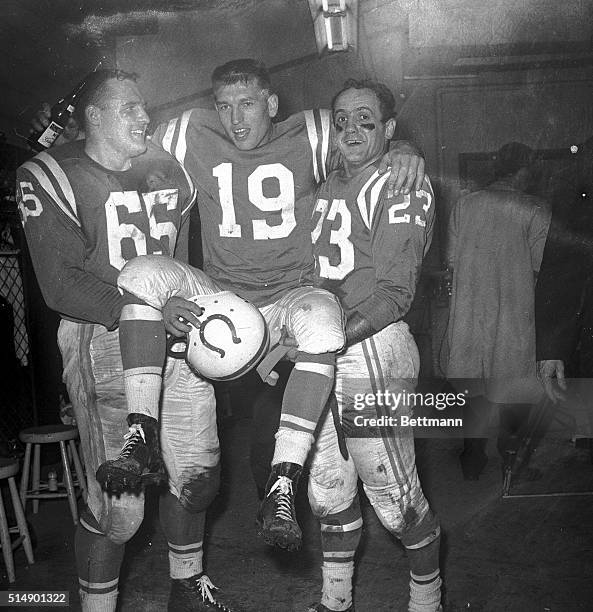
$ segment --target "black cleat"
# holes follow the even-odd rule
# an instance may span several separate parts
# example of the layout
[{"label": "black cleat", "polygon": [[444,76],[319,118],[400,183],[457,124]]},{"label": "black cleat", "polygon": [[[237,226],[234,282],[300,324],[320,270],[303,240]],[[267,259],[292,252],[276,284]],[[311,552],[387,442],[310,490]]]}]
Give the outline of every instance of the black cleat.
[{"label": "black cleat", "polygon": [[256,520],[258,527],[258,536],[262,537],[267,544],[292,551],[298,550],[302,543],[302,532],[297,522],[294,504],[294,498],[302,469],[300,465],[288,462],[284,462],[274,465],[266,486],[266,495],[261,503]]},{"label": "black cleat", "polygon": [[228,607],[215,599],[213,591],[218,589],[212,583],[206,574],[202,573],[186,579],[172,579],[168,605],[168,612],[234,612]]},{"label": "black cleat", "polygon": [[109,460],[100,465],[96,473],[96,477],[102,488],[109,493],[117,495],[126,492],[135,492],[141,490],[143,486],[154,484],[162,484],[166,480],[166,476],[160,451],[158,427],[158,422],[153,418],[144,414],[132,413],[127,416],[129,431],[124,437],[126,441],[117,459]]}]

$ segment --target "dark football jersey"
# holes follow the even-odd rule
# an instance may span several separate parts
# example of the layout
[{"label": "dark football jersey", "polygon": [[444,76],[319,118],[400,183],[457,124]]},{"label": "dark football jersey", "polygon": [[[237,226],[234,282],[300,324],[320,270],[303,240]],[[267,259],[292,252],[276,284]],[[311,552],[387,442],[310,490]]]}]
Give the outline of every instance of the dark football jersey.
[{"label": "dark football jersey", "polygon": [[77,141],[39,154],[17,170],[18,203],[32,259],[41,288],[48,305],[65,316],[74,320],[100,323],[112,328],[117,322],[121,305],[121,297],[116,285],[119,271],[129,259],[142,254],[158,254],[173,255],[182,220],[188,213],[195,195],[193,186],[177,161],[159,147],[149,144],[147,152],[133,160],[131,168],[122,172],[107,170],[84,153],[84,141]]},{"label": "dark football jersey", "polygon": [[353,178],[347,178],[338,170],[331,173],[327,181],[319,189],[315,205],[313,238],[318,278],[317,283],[337,295],[347,315],[357,311],[374,324],[378,324],[378,313],[385,313],[387,307],[394,322],[406,314],[412,302],[423,256],[430,246],[434,219],[434,197],[427,178],[421,190],[409,194],[387,198],[387,174],[379,175],[375,164]]},{"label": "dark football jersey", "polygon": [[313,281],[314,261],[310,239],[310,225],[317,183],[325,178],[326,167],[330,154],[330,115],[328,111],[307,111],[298,113],[274,125],[271,141],[251,151],[240,150],[226,137],[216,112],[199,109],[193,109],[157,129],[153,138],[182,163],[198,189],[198,202],[202,231],[204,271],[225,289],[231,290],[260,306],[271,302],[287,290]]}]

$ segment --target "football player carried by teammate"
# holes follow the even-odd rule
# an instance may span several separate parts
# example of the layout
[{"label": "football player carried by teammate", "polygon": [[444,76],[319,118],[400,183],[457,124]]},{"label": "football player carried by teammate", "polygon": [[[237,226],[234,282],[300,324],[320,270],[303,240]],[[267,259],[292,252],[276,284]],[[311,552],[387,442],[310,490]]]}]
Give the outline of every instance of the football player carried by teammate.
[{"label": "football player carried by teammate", "polygon": [[[110,612],[116,609],[119,576],[125,545],[142,523],[144,508],[143,492],[122,492],[117,496],[104,494],[94,474],[99,465],[116,456],[121,445],[122,423],[129,420],[128,447],[138,447],[137,457],[153,472],[158,472],[158,438],[160,433],[169,490],[160,496],[159,516],[168,542],[171,583],[169,610],[201,612],[224,609],[212,596],[212,584],[202,570],[202,547],[205,511],[218,489],[219,455],[215,418],[214,392],[210,383],[196,376],[182,360],[168,360],[165,368],[160,428],[144,414],[127,415],[119,342],[120,329],[126,327],[126,300],[117,288],[118,272],[128,260],[143,254],[183,256],[187,240],[187,218],[195,196],[194,186],[173,156],[146,141],[147,114],[134,76],[118,70],[103,70],[95,72],[78,107],[84,121],[86,139],[55,147],[34,157],[17,170],[18,202],[35,271],[46,302],[62,316],[58,337],[64,368],[64,377],[75,411],[86,468],[88,499],[76,529],[75,550],[83,612]],[[161,316],[155,308],[149,317]],[[163,368],[164,354],[158,365]]]},{"label": "football player carried by teammate", "polygon": [[416,345],[403,318],[412,303],[423,257],[430,245],[434,218],[433,193],[428,179],[409,195],[388,196],[385,178],[378,173],[378,163],[395,131],[395,98],[386,86],[375,82],[350,80],[335,97],[332,106],[337,145],[343,157],[343,168],[333,171],[317,193],[314,239],[320,286],[339,294],[346,317],[347,350],[337,356],[335,391],[342,425],[337,430],[329,414],[317,439],[311,465],[309,496],[313,511],[320,521],[323,556],[321,601],[309,607],[310,612],[353,611],[352,588],[355,555],[363,523],[357,493],[358,477],[382,524],[405,545],[411,568],[409,612],[435,612],[442,609],[439,570],[440,527],[424,495],[416,472],[413,433],[409,426],[369,427],[364,422],[387,414],[398,419],[411,408],[400,406],[394,411],[378,402],[361,405],[356,398],[377,397],[378,392],[414,391],[420,362]]},{"label": "football player carried by teammate", "polygon": [[[268,541],[288,548],[299,547],[301,536],[294,514],[293,495],[301,470],[313,440],[313,433],[333,385],[335,354],[344,344],[342,312],[337,299],[329,292],[312,286],[314,263],[310,238],[310,219],[315,186],[314,163],[318,163],[310,135],[314,119],[302,113],[287,122],[273,126],[271,120],[277,109],[277,96],[271,92],[267,71],[257,62],[241,62],[221,67],[214,73],[213,83],[218,113],[197,109],[158,129],[152,138],[179,157],[198,188],[204,250],[204,271],[222,290],[230,290],[255,303],[267,321],[273,343],[278,342],[284,327],[298,345],[295,369],[284,396],[283,418],[278,434],[270,496],[264,513],[272,525],[265,530]],[[164,323],[175,327],[173,333],[185,333],[200,325],[200,303],[190,303],[184,295],[171,296],[163,310]],[[157,365],[163,354],[147,350],[125,377],[138,390],[128,396],[136,405],[134,412],[150,405],[156,406],[157,395],[145,398],[146,378],[143,368]],[[121,481],[121,468],[131,464],[124,455],[100,468],[106,483]],[[326,116],[319,149],[329,143],[329,116]],[[172,318],[167,311],[170,305],[179,305]],[[139,326],[140,338],[151,325]],[[156,355],[152,362],[145,360],[149,355]],[[155,342],[162,346],[162,339],[155,336]]]},{"label": "football player carried by teammate", "polygon": [[[264,65],[252,59],[242,59],[229,62],[213,70],[212,82],[217,114],[214,118],[202,109],[191,110],[157,130],[153,138],[180,160],[198,187],[205,273],[221,287],[235,292],[259,307],[269,326],[272,345],[279,341],[283,328],[297,344],[296,363],[284,394],[281,417],[266,495],[258,514],[259,533],[268,543],[289,549],[299,548],[301,533],[294,514],[294,493],[305,460],[313,442],[313,434],[333,384],[335,355],[344,343],[342,313],[336,298],[324,289],[312,287],[314,264],[310,234],[315,191],[318,183],[324,179],[335,158],[331,147],[332,129],[329,111],[303,111],[277,123],[271,122],[278,110],[278,98],[272,89],[269,74]],[[422,173],[423,161],[407,143],[391,152],[391,178],[396,188],[413,186],[419,164]]]}]

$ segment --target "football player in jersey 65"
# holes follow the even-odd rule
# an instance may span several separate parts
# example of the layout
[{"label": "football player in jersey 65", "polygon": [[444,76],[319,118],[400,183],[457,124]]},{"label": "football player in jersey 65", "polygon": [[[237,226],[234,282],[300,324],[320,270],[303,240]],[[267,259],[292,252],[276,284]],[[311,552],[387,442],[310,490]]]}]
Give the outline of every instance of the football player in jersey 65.
[{"label": "football player in jersey 65", "polygon": [[[402,415],[409,414],[410,406],[400,406],[394,411],[378,402],[362,405],[356,398],[377,397],[377,393],[413,391],[419,368],[419,355],[413,338],[403,318],[412,303],[422,260],[431,243],[434,214],[433,194],[428,178],[408,195],[389,196],[385,176],[378,173],[378,163],[388,146],[395,128],[394,97],[387,87],[375,81],[349,81],[333,100],[333,118],[337,143],[343,158],[343,168],[333,171],[317,193],[315,211],[316,226],[313,233],[318,276],[316,284],[338,295],[346,316],[347,350],[337,356],[335,392],[341,423],[336,427],[330,414],[323,424],[313,453],[309,483],[309,497],[313,511],[320,520],[323,555],[321,600],[310,607],[308,612],[353,611],[352,586],[355,553],[360,539],[362,520],[357,493],[358,477],[382,524],[406,546],[411,569],[409,612],[436,612],[442,609],[439,570],[440,527],[424,496],[416,470],[412,428],[397,424]],[[394,417],[386,427],[372,427],[365,424],[382,416]]]},{"label": "football player in jersey 65", "polygon": [[[144,494],[125,491],[114,497],[103,492],[94,474],[99,465],[119,455],[122,433],[127,430],[123,454],[146,467],[138,472],[142,476],[160,471],[158,445],[159,433],[168,477],[168,491],[161,496],[159,514],[168,543],[172,583],[168,610],[201,612],[226,609],[212,597],[212,584],[202,570],[202,548],[205,510],[216,493],[220,473],[213,386],[193,374],[183,360],[166,361],[160,432],[156,420],[142,413],[128,414],[122,373],[127,365],[133,371],[144,353],[162,345],[165,335],[120,356],[119,335],[125,335],[129,320],[162,321],[160,310],[136,303],[128,303],[117,288],[118,273],[127,261],[141,255],[184,257],[187,244],[186,220],[195,198],[195,188],[179,163],[166,151],[146,141],[147,113],[133,75],[117,70],[101,70],[94,73],[78,107],[82,112],[87,139],[55,147],[26,162],[17,171],[18,203],[36,274],[47,304],[62,315],[58,338],[64,366],[64,378],[74,407],[86,468],[89,498],[76,528],[75,551],[83,612],[110,612],[116,609],[119,574],[125,545],[143,522]],[[144,378],[160,378],[165,359],[164,352],[142,371]],[[203,291],[216,290],[205,277]]]}]

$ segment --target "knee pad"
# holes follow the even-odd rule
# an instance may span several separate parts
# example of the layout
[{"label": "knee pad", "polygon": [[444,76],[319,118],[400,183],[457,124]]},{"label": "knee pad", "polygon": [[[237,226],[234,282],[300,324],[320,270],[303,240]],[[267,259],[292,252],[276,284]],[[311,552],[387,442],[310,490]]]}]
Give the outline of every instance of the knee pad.
[{"label": "knee pad", "polygon": [[200,473],[196,473],[189,477],[184,477],[179,500],[182,506],[189,512],[194,513],[198,513],[206,510],[215,498],[218,492],[220,484],[220,466],[219,464],[211,468],[207,468]]},{"label": "knee pad", "polygon": [[401,490],[399,486],[393,485],[389,486],[372,488],[365,484],[364,487],[365,492],[379,519],[385,528],[400,539],[403,529],[404,523],[404,518],[401,505]]},{"label": "knee pad", "polygon": [[83,528],[92,533],[103,535],[116,545],[122,545],[129,541],[137,532],[144,518],[144,495],[123,494],[119,497],[110,498],[106,514],[98,521],[88,506],[81,514],[80,521]]},{"label": "knee pad", "polygon": [[135,258],[126,263],[118,277],[118,287],[160,311],[170,297],[177,296],[187,299],[196,295],[208,295],[222,291],[204,272],[172,258],[161,255],[143,255]]},{"label": "knee pad", "polygon": [[357,496],[357,487],[352,485],[348,478],[337,473],[330,479],[324,479],[324,481],[317,479],[311,474],[309,478],[308,489],[308,497],[312,512],[315,517],[321,520],[328,516],[337,514],[351,507]]},{"label": "knee pad", "polygon": [[[428,510],[422,518],[418,521],[414,521],[411,515],[404,523],[400,539],[403,545],[408,549],[418,550],[427,546],[440,536],[440,525],[438,519],[429,507]],[[417,518],[416,513],[413,517]]]},{"label": "knee pad", "polygon": [[292,304],[289,315],[290,323],[289,328],[298,343],[299,351],[315,355],[323,353],[331,353],[339,351],[345,345],[344,316],[340,305],[336,297],[328,291],[313,288]]},{"label": "knee pad", "polygon": [[322,547],[324,551],[324,560],[333,560],[330,551],[354,551],[357,549],[361,535],[363,522],[358,497],[357,495],[351,505],[345,509],[337,513],[327,515],[320,520],[320,526],[322,543]]},{"label": "knee pad", "polygon": [[[420,487],[402,487],[396,484],[380,487],[371,487],[364,485],[365,491],[382,524],[388,530],[401,540],[406,545],[404,541],[408,541],[408,534],[412,534],[411,539],[415,539],[418,528],[421,532],[424,527],[425,516],[432,514],[427,501]],[[431,530],[426,527],[427,533]]]},{"label": "knee pad", "polygon": [[362,517],[358,495],[355,496],[351,503],[344,509],[334,513],[328,513],[321,519],[321,528],[322,532],[330,532],[342,534],[362,527]]},{"label": "knee pad", "polygon": [[144,496],[139,496],[122,494],[119,498],[114,498],[109,516],[109,526],[105,533],[108,538],[116,544],[122,544],[127,542],[135,535],[142,523],[144,516]]}]

